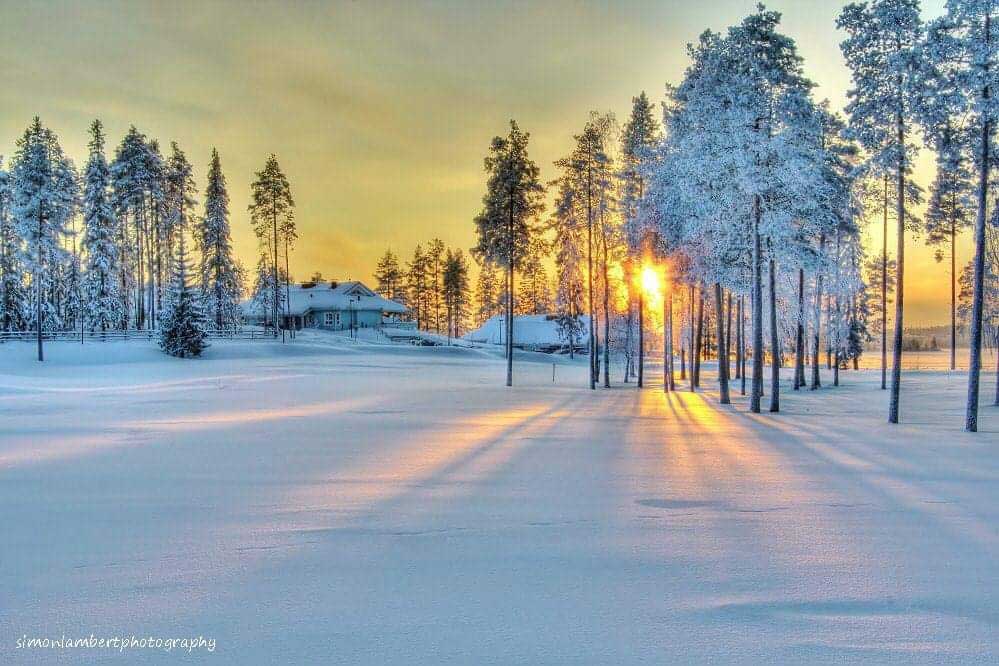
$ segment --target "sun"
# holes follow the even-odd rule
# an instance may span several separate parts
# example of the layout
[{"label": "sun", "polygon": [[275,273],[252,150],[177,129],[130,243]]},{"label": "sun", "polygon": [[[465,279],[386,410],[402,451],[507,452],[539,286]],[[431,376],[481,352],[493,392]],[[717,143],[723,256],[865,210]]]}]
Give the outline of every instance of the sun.
[{"label": "sun", "polygon": [[643,268],[641,275],[642,288],[648,295],[653,296],[658,295],[660,287],[660,280],[658,272],[652,266],[647,266]]}]

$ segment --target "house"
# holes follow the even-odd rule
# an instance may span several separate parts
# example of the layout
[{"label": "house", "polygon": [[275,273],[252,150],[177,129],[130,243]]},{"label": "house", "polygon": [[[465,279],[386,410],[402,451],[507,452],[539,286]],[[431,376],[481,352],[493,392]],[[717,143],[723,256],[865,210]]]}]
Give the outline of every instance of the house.
[{"label": "house", "polygon": [[[287,287],[289,301],[280,315],[282,326],[289,329],[314,328],[333,330],[344,330],[379,327],[407,313],[408,309],[400,303],[381,297],[359,281],[334,282],[313,282]],[[268,313],[244,306],[247,323],[262,324],[269,319]]]},{"label": "house", "polygon": [[[513,347],[533,351],[554,352],[568,349],[568,342],[560,331],[557,318],[552,315],[516,315],[513,319]],[[506,329],[506,315],[494,315],[479,328],[466,334],[463,339],[475,342],[501,345],[505,343]],[[585,315],[579,315],[579,332],[573,341],[574,348],[579,351],[586,351],[589,342],[588,328],[589,318]]]}]

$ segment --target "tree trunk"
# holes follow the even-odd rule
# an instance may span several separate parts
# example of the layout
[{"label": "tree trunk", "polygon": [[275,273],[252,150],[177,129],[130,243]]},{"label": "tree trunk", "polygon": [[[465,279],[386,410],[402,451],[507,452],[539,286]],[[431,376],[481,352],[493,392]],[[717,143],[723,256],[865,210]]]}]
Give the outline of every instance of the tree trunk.
[{"label": "tree trunk", "polygon": [[736,345],[735,372],[734,376],[737,380],[742,378],[742,325],[743,316],[742,305],[742,295],[740,294],[737,299],[736,322]]},{"label": "tree trunk", "polygon": [[956,370],[956,223],[953,217],[953,206],[952,209],[952,214],[950,236],[951,234],[951,313],[950,348],[950,370]]},{"label": "tree trunk", "polygon": [[[290,271],[289,254],[288,239],[286,236],[284,244],[284,255],[286,266],[286,310],[289,320],[291,315],[290,308]],[[292,326],[290,334],[292,338],[296,336],[295,326]]]},{"label": "tree trunk", "polygon": [[725,364],[727,380],[731,378],[731,365],[730,361],[731,339],[732,317],[732,296],[731,291],[727,291],[726,319],[725,324],[725,337],[724,354],[719,356]]},{"label": "tree trunk", "polygon": [[[905,201],[905,166],[904,157],[900,157],[897,167],[897,220],[898,224],[897,239],[897,255],[896,302],[893,342],[893,361],[891,377],[891,389],[889,413],[889,423],[899,423],[899,407],[901,372],[903,333],[904,273]],[[904,147],[904,127],[902,114],[896,114],[897,146]]]},{"label": "tree trunk", "polygon": [[715,282],[714,287],[716,307],[718,358],[718,372],[720,404],[730,404],[730,399],[728,377],[727,346],[725,337],[724,314],[723,310],[724,306],[722,289],[720,283]]},{"label": "tree trunk", "polygon": [[[965,430],[969,432],[977,432],[978,426],[979,388],[981,367],[985,269],[985,259],[987,196],[989,181],[989,168],[991,133],[991,124],[987,117],[982,121],[981,136],[981,156],[979,164],[979,180],[975,235],[975,243],[972,311],[970,325],[970,353],[968,379],[967,404]],[[989,34],[990,20],[988,14],[985,19],[985,35]],[[988,85],[983,90],[982,97],[987,100],[990,95]]]},{"label": "tree trunk", "polygon": [[695,358],[698,352],[699,345],[695,344],[695,329],[694,306],[694,286],[692,284],[688,286],[688,295],[689,338],[688,342],[689,362],[689,390],[694,391],[696,387],[695,374]]},{"label": "tree trunk", "polygon": [[780,364],[781,353],[779,335],[777,327],[776,296],[776,266],[775,261],[772,257],[769,261],[769,289],[770,311],[771,346],[772,361],[771,366],[771,382],[772,386],[769,412],[779,412],[780,408],[779,403]]},{"label": "tree trunk", "polygon": [[593,291],[593,264],[592,255],[593,251],[592,228],[592,188],[590,171],[588,168],[587,197],[587,244],[588,248],[587,255],[588,269],[587,273],[588,289],[589,324],[590,351],[589,356],[589,388],[594,391],[596,387],[596,375],[597,371],[596,360],[597,349],[595,336],[594,313],[595,313]]},{"label": "tree trunk", "polygon": [[513,348],[513,324],[514,302],[514,277],[515,253],[513,192],[511,190],[508,223],[508,278],[507,311],[507,359],[506,386],[512,386]]},{"label": "tree trunk", "polygon": [[[664,365],[665,378],[664,385],[664,391],[675,391],[673,356],[673,296],[672,289],[667,286],[669,291],[666,297],[664,320],[664,346],[665,350]],[[997,392],[997,399],[999,399],[999,392]]]},{"label": "tree trunk", "polygon": [[804,338],[804,272],[803,268],[799,268],[798,275],[798,311],[796,331],[795,350],[796,351],[793,390],[799,390],[804,384],[804,367],[805,363]]},{"label": "tree trunk", "polygon": [[610,388],[609,365],[609,321],[610,317],[609,306],[609,282],[608,259],[608,251],[606,233],[603,222],[603,214],[601,211],[601,231],[603,250],[602,262],[603,290],[604,330],[603,351],[604,371],[604,388]]},{"label": "tree trunk", "polygon": [[[638,300],[638,335],[637,382],[639,388],[643,388],[644,384],[644,289],[639,289]],[[664,332],[666,327],[666,323],[664,319]]]},{"label": "tree trunk", "polygon": [[[821,316],[821,307],[823,288],[823,276],[820,271],[816,278],[816,291],[815,296],[816,300],[814,310],[814,324],[812,354],[812,375],[811,379],[810,390],[817,390],[821,385],[821,381],[819,364],[820,352]],[[824,234],[820,238],[820,254],[824,251],[825,241]]]},{"label": "tree trunk", "polygon": [[43,309],[42,305],[43,293],[41,286],[41,275],[43,271],[43,262],[42,243],[43,223],[41,213],[39,213],[37,231],[37,265],[34,277],[36,293],[36,321],[38,361],[44,361],[43,344]]},{"label": "tree trunk", "polygon": [[762,256],[762,250],[760,232],[759,228],[762,215],[762,203],[759,195],[755,195],[753,209],[753,228],[752,289],[753,369],[750,409],[754,413],[760,413],[763,388],[763,366],[764,362],[763,351],[762,294],[762,276],[761,272]]},{"label": "tree trunk", "polygon": [[882,262],[881,309],[881,390],[887,390],[887,284],[888,280],[887,271],[887,258],[888,210],[888,175],[886,170],[884,177],[883,233]]},{"label": "tree trunk", "polygon": [[694,352],[692,356],[693,369],[692,370],[692,386],[695,388],[700,388],[700,380],[701,358],[703,350],[704,332],[704,297],[702,288],[698,287],[697,291],[698,295],[698,304]]}]

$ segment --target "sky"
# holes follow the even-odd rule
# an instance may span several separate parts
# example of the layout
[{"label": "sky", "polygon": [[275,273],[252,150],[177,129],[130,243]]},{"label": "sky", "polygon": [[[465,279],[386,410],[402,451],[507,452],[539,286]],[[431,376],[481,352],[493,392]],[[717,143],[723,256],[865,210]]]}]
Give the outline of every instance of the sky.
[{"label": "sky", "polygon": [[[592,110],[614,112],[622,122],[630,111],[631,98],[643,90],[658,103],[667,82],[678,82],[687,63],[686,46],[705,29],[723,30],[754,10],[755,0],[482,2],[182,2],[0,2],[0,154],[11,155],[17,138],[36,114],[57,133],[66,151],[82,166],[86,158],[87,128],[94,117],[103,120],[112,148],[132,124],[165,146],[175,139],[195,166],[195,177],[202,192],[211,148],[218,148],[229,187],[234,245],[240,259],[251,269],[258,253],[246,210],[250,184],[269,153],[275,153],[294,190],[300,239],[291,259],[292,275],[303,280],[317,270],[329,278],[370,280],[375,263],[387,247],[407,259],[416,244],[438,236],[448,245],[467,249],[475,244],[473,219],[480,209],[485,180],[482,161],[492,136],[504,132],[510,117],[531,133],[530,151],[547,181],[557,176],[552,162],[566,153]],[[818,0],[789,0],[767,4],[783,13],[783,31],[797,41],[807,74],[817,83],[816,96],[842,108],[851,81],[839,51],[835,18],[843,4]],[[948,264],[937,264],[921,240],[909,240],[906,258],[907,325],[938,324],[948,319]],[[933,173],[933,157],[924,150],[916,176],[927,187]],[[943,0],[923,3],[926,19],[941,14]],[[959,266],[971,257],[967,238],[958,251]],[[868,242],[880,248],[880,225],[874,224]]]}]

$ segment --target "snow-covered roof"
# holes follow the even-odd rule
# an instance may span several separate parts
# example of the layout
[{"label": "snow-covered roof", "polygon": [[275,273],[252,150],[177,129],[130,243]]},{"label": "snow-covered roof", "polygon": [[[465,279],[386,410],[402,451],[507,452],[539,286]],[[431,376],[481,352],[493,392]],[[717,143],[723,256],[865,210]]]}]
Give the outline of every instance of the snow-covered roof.
[{"label": "snow-covered roof", "polygon": [[[559,334],[558,322],[547,315],[518,315],[513,317],[513,344],[535,346],[568,344]],[[497,344],[502,344],[505,339],[505,315],[495,315],[486,321],[480,328],[465,335],[464,338],[470,341]],[[585,345],[588,341],[588,319],[586,315],[579,316],[581,332],[575,341],[576,345]]]},{"label": "snow-covered roof", "polygon": [[293,315],[302,315],[311,310],[373,310],[390,313],[401,314],[408,311],[405,306],[397,302],[381,297],[359,281],[348,281],[337,283],[319,283],[312,287],[294,286],[290,287],[290,303],[289,312]]}]

